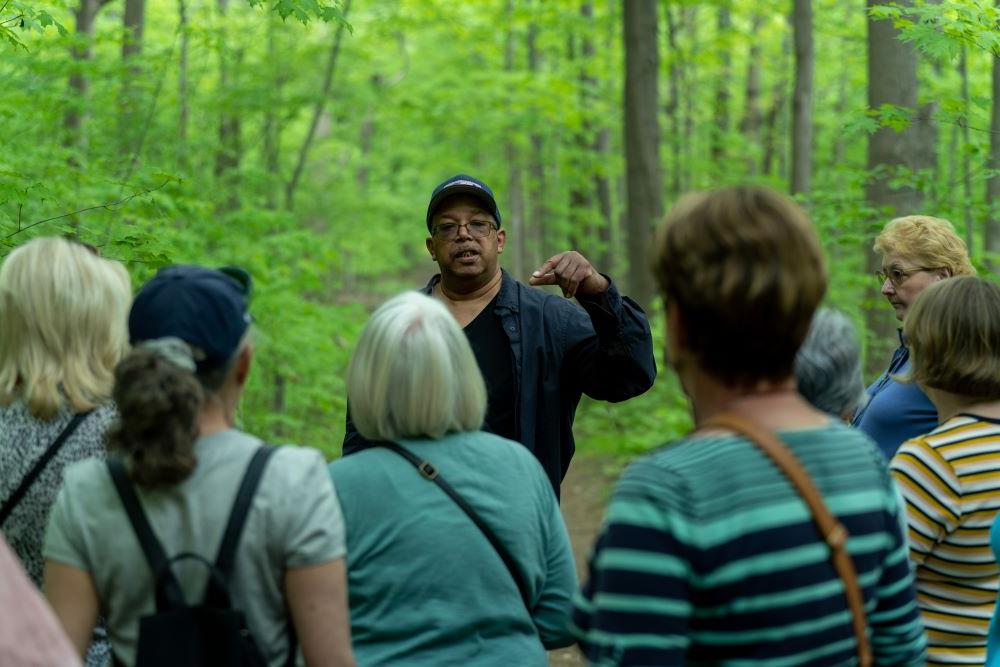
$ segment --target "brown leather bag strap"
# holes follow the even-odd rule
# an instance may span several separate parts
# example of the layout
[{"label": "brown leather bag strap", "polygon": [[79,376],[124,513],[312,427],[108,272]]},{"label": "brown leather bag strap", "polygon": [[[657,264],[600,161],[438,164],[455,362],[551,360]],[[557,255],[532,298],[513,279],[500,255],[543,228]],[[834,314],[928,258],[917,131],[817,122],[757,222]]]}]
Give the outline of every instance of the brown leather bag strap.
[{"label": "brown leather bag strap", "polygon": [[857,649],[859,665],[865,667],[872,665],[872,653],[867,634],[867,626],[863,595],[857,577],[853,562],[846,548],[848,534],[845,528],[826,506],[811,477],[791,451],[772,433],[749,420],[731,413],[716,415],[699,426],[699,430],[716,428],[733,431],[742,435],[751,441],[773,461],[789,480],[807,505],[820,534],[831,550],[831,561],[845,588],[845,596],[852,615],[852,624],[858,644]]}]

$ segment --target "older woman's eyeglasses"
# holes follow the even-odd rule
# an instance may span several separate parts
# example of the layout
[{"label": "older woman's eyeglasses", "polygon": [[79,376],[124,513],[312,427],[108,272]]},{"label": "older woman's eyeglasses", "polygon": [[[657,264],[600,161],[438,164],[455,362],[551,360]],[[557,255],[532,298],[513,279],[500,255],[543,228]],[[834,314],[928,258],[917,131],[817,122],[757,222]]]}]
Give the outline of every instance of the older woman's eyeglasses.
[{"label": "older woman's eyeglasses", "polygon": [[470,236],[477,239],[484,238],[489,235],[494,228],[493,223],[486,221],[474,221],[467,223],[442,223],[433,227],[432,234],[435,238],[445,241],[451,241],[457,238],[458,232],[460,227],[466,227]]},{"label": "older woman's eyeglasses", "polygon": [[885,271],[876,271],[874,274],[880,284],[883,284],[888,279],[893,286],[898,287],[914,274],[921,271],[932,271],[938,267],[914,267],[906,269],[897,267],[893,267]]}]

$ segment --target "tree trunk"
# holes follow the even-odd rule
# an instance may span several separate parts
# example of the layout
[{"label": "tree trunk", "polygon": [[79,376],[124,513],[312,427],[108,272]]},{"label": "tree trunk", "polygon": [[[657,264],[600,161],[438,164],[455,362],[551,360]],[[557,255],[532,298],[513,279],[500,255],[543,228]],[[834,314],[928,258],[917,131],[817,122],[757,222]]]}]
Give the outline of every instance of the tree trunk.
[{"label": "tree trunk", "polygon": [[[580,32],[580,47],[576,48],[575,34],[571,33],[568,48],[570,61],[575,64],[578,73],[579,101],[582,117],[581,128],[574,138],[577,167],[574,171],[570,195],[571,233],[569,247],[580,249],[594,247],[593,241],[600,237],[603,220],[596,220],[593,214],[593,198],[595,194],[595,180],[602,165],[596,156],[595,126],[599,119],[594,111],[597,81],[591,70],[594,62],[595,50],[592,32],[593,8],[591,0],[584,0],[580,6],[580,15],[584,26]],[[607,272],[609,268],[601,266],[599,270]]]},{"label": "tree trunk", "polygon": [[[509,231],[507,250],[511,259],[508,267],[517,279],[526,279],[528,273],[525,267],[525,248],[526,242],[524,226],[525,216],[524,190],[518,145],[511,130],[505,142],[505,152],[508,169],[508,203],[505,225]],[[506,6],[507,20],[507,30],[504,57],[504,69],[511,76],[515,69],[516,37],[513,27],[514,23],[515,0],[507,0]]]},{"label": "tree trunk", "polygon": [[[683,60],[683,96],[685,100],[684,108],[683,131],[684,161],[687,166],[682,176],[681,191],[687,191],[694,187],[693,167],[694,161],[693,148],[694,144],[695,102],[696,97],[694,81],[696,76],[695,70],[696,64],[695,58],[691,57]],[[699,34],[699,6],[691,5],[684,8],[683,12],[685,29],[689,31],[691,43],[689,53],[694,54],[700,53]]]},{"label": "tree trunk", "polygon": [[748,57],[746,88],[746,101],[744,117],[741,123],[741,130],[751,148],[748,152],[748,175],[753,176],[757,173],[759,153],[761,140],[760,134],[762,121],[762,113],[760,107],[761,49],[761,41],[755,37],[761,30],[763,23],[763,15],[755,11],[751,20],[751,40]]},{"label": "tree trunk", "polygon": [[[787,69],[784,65],[789,51],[789,42],[787,34],[782,38],[782,63],[776,68],[778,72],[772,92],[772,103],[767,112],[764,123],[763,151],[762,160],[762,174],[770,175],[775,162],[781,163],[783,159],[784,148],[781,142],[781,134],[778,130],[783,113],[787,105],[788,91]],[[779,174],[784,170],[779,166],[778,170]]]},{"label": "tree trunk", "polygon": [[724,1],[718,8],[717,21],[717,42],[724,42],[720,47],[720,64],[718,73],[716,77],[716,88],[714,100],[714,122],[711,135],[710,152],[713,165],[717,172],[726,168],[724,164],[725,154],[725,145],[729,128],[730,75],[731,58],[726,40],[732,28],[731,13],[728,1]]},{"label": "tree trunk", "polygon": [[682,188],[680,178],[682,161],[681,154],[681,146],[682,128],[680,118],[680,85],[681,73],[680,52],[677,46],[678,27],[674,14],[674,7],[668,3],[664,8],[666,23],[667,51],[669,60],[668,75],[668,96],[665,109],[670,125],[669,138],[671,159],[670,170],[670,192],[673,198],[679,197]]},{"label": "tree trunk", "polygon": [[80,0],[78,6],[74,11],[76,26],[76,38],[72,53],[72,57],[75,62],[69,78],[70,97],[64,117],[64,126],[66,130],[66,146],[74,146],[81,152],[85,151],[87,146],[87,138],[85,130],[86,121],[89,115],[87,111],[87,99],[89,88],[89,82],[86,72],[86,64],[93,58],[92,42],[94,31],[94,25],[98,11],[103,4],[100,0]]},{"label": "tree trunk", "polygon": [[145,18],[145,0],[125,0],[123,19],[123,30],[122,55],[123,61],[128,61],[131,57],[141,55]]},{"label": "tree trunk", "polygon": [[[912,125],[900,133],[887,126],[880,128],[869,138],[867,167],[870,173],[865,186],[866,199],[869,206],[880,213],[867,230],[864,252],[867,271],[872,272],[881,268],[881,258],[872,251],[871,237],[891,217],[918,212],[923,201],[921,192],[909,186],[896,187],[893,183],[894,169],[901,167],[917,169],[921,167],[921,133],[919,127]],[[889,20],[876,21],[868,18],[868,107],[875,110],[885,103],[912,109],[917,108],[917,60],[913,46],[899,40],[897,31]],[[868,330],[873,337],[867,358],[867,369],[873,376],[885,367],[887,351],[894,345],[896,323],[873,281],[866,295],[865,307]],[[869,7],[876,6],[882,0],[866,0]]]},{"label": "tree trunk", "polygon": [[967,64],[967,51],[964,43],[960,48],[960,57],[958,67],[961,84],[961,92],[963,104],[963,118],[961,126],[963,146],[960,152],[962,159],[963,202],[962,209],[964,213],[965,239],[970,257],[974,256],[975,244],[974,224],[972,214],[972,196],[971,155],[970,151],[971,145],[969,125],[968,124],[971,111],[971,104],[969,88],[969,78]]},{"label": "tree trunk", "polygon": [[[233,111],[231,101],[226,101],[220,110],[218,133],[218,146],[215,158],[214,175],[219,187],[225,193],[224,202],[220,207],[220,211],[232,211],[238,208],[239,204],[235,174],[239,165],[241,124],[238,114]],[[228,95],[232,85],[232,67],[229,61],[228,42],[225,32],[225,20],[223,25],[219,48],[219,90]],[[220,16],[224,19],[228,10],[229,0],[217,0],[217,5]]]},{"label": "tree trunk", "polygon": [[294,208],[294,197],[310,150],[330,91],[343,37],[345,23],[350,9],[351,0],[344,0],[342,16],[343,20],[337,28],[325,69],[323,83],[315,104],[313,114],[307,134],[299,151],[297,161],[292,175],[285,188],[285,208],[290,211]]},{"label": "tree trunk", "polygon": [[136,138],[139,121],[137,83],[143,78],[138,59],[142,52],[145,17],[145,0],[125,0],[123,17],[122,56],[123,70],[119,101],[120,110],[119,117],[119,138],[123,154],[132,154],[136,149]]},{"label": "tree trunk", "polygon": [[[534,131],[529,135],[530,151],[528,171],[529,181],[529,199],[528,234],[531,240],[530,246],[533,251],[527,259],[528,263],[533,265],[532,269],[548,258],[552,250],[547,243],[547,189],[544,156],[544,140],[540,131]],[[536,76],[541,66],[541,58],[537,44],[537,26],[533,21],[528,27],[527,40],[528,68]]]},{"label": "tree trunk", "polygon": [[812,138],[812,104],[814,59],[812,29],[812,0],[794,0],[793,20],[795,47],[795,86],[793,98],[791,194],[804,194],[808,198],[811,192],[811,180],[813,153]]},{"label": "tree trunk", "polygon": [[263,128],[263,155],[264,169],[268,177],[268,183],[265,195],[265,206],[272,210],[277,209],[279,192],[281,185],[280,162],[281,134],[282,127],[278,111],[281,107],[282,90],[285,80],[283,70],[285,61],[277,56],[279,51],[277,43],[279,24],[276,18],[269,14],[267,18],[268,24],[266,42],[270,80],[267,90],[268,99]]},{"label": "tree trunk", "polygon": [[648,275],[648,252],[652,227],[662,212],[657,89],[659,68],[657,44],[657,0],[631,0],[624,5],[625,77],[625,141],[628,191],[627,204],[629,287],[632,297],[647,311],[652,304],[652,282]]},{"label": "tree trunk", "polygon": [[184,168],[187,164],[187,143],[189,118],[188,81],[188,65],[189,43],[187,8],[186,0],[178,0],[180,44],[178,75],[178,163]]},{"label": "tree trunk", "polygon": [[986,264],[992,272],[997,273],[1000,268],[1000,55],[994,54],[992,66],[992,100],[990,134],[990,147],[987,165],[991,172],[986,181],[986,199],[988,210],[984,233],[984,248],[986,255]]}]

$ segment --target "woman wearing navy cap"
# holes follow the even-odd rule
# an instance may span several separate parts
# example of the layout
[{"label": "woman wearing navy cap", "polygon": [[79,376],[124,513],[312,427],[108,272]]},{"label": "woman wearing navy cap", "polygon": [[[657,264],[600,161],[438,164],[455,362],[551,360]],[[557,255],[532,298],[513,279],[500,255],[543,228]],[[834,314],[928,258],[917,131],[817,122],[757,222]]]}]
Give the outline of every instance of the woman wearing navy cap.
[{"label": "woman wearing navy cap", "polygon": [[[253,477],[246,472],[264,466],[257,486],[252,493],[227,578],[231,608],[241,611],[255,647],[266,665],[353,665],[346,602],[344,531],[339,505],[319,451],[300,447],[266,448],[258,438],[234,429],[234,415],[250,371],[253,351],[249,338],[249,277],[244,273],[224,272],[191,266],[173,266],[160,271],[137,295],[128,320],[133,351],[116,369],[114,396],[121,413],[121,424],[109,437],[110,462],[85,462],[70,469],[51,516],[46,542],[45,592],[71,640],[82,653],[99,609],[106,610],[116,661],[123,665],[135,665],[149,637],[140,632],[140,619],[157,613],[153,562],[144,555],[150,539],[140,540],[134,527],[143,523],[127,513],[129,489],[134,490],[132,514],[144,514],[167,559],[188,552],[213,562],[226,574],[218,554],[242,483]],[[190,561],[167,568],[187,605],[208,601],[209,568]]]}]

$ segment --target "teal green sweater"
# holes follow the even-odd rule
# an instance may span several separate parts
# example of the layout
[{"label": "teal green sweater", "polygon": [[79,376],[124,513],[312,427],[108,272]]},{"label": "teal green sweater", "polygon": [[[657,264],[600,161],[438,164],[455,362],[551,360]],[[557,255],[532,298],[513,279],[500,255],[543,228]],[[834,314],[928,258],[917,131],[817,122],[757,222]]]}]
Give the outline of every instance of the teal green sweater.
[{"label": "teal green sweater", "polygon": [[545,649],[569,645],[567,616],[576,581],[571,549],[556,499],[542,467],[525,447],[485,432],[450,434],[439,440],[401,440],[402,445],[435,465],[442,476],[470,503],[515,558],[530,587],[532,606],[530,615],[508,570],[482,533],[442,490],[421,476],[410,463],[389,450],[377,446],[332,463],[329,468],[342,508],[346,527],[350,609],[354,649],[359,665],[503,665],[548,665]]}]

